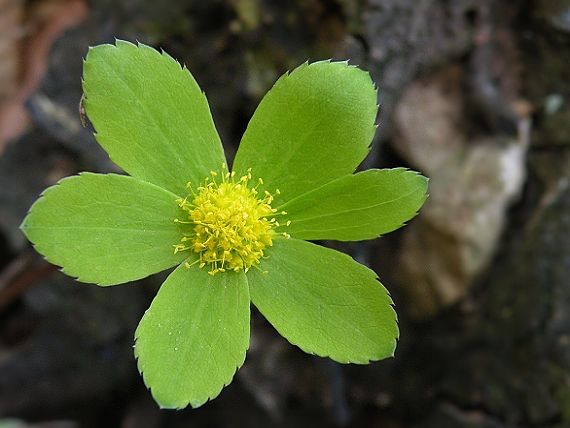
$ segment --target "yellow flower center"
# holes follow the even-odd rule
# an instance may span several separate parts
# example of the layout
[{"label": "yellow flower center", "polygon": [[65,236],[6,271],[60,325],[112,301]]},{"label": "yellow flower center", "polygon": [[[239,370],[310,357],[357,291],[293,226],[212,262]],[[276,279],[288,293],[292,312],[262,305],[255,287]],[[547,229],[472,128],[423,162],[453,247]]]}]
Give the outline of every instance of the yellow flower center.
[{"label": "yellow flower center", "polygon": [[[198,263],[201,268],[209,264],[210,269],[209,273],[213,275],[219,272],[249,270],[252,266],[257,267],[264,255],[264,250],[273,245],[274,229],[281,226],[274,216],[286,214],[285,212],[278,213],[271,206],[274,197],[268,192],[259,195],[258,188],[263,182],[260,178],[255,187],[249,187],[252,180],[251,169],[237,181],[234,172],[230,173],[223,170],[220,181],[216,172],[211,172],[211,177],[206,178],[204,184],[193,191],[190,183],[188,183],[193,198],[191,202],[186,198],[176,200],[179,206],[187,216],[187,220],[175,219],[175,222],[192,225],[189,232],[183,234],[179,244],[174,245],[174,252],[190,250],[198,254],[198,258],[193,264]],[[187,262],[187,268],[192,265]]]}]

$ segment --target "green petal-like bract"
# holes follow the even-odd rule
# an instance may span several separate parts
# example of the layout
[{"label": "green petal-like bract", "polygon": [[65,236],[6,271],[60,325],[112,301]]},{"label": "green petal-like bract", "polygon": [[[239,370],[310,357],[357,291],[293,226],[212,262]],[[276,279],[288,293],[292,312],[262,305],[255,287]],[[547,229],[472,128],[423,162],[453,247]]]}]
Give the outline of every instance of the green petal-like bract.
[{"label": "green petal-like bract", "polygon": [[284,202],[336,178],[352,173],[368,153],[375,129],[374,123],[377,111],[377,100],[376,91],[369,74],[344,62],[324,61],[303,65],[280,78],[262,100],[254,114],[243,137],[234,162],[234,170],[240,175],[251,167],[254,176],[264,179],[266,190],[273,193],[277,187],[282,194],[276,196],[276,205]]},{"label": "green petal-like bract", "polygon": [[[84,64],[85,109],[94,126],[97,140],[115,163],[134,177],[86,173],[61,180],[36,201],[21,227],[38,251],[68,274],[86,282],[111,285],[138,279],[184,262],[169,275],[136,329],[135,353],[140,372],[158,404],[164,408],[198,407],[218,395],[243,363],[249,343],[250,299],[283,337],[305,351],[341,362],[365,363],[393,356],[399,332],[392,300],[374,272],[342,253],[301,240],[332,239],[344,241],[370,239],[398,228],[415,215],[426,198],[427,179],[406,169],[373,170],[352,174],[368,153],[375,129],[377,93],[369,74],[345,62],[324,61],[303,65],[281,77],[262,100],[246,130],[234,162],[235,179],[231,173],[219,174],[226,159],[205,97],[191,74],[171,57],[148,46],[117,40],[115,45],[101,45],[90,49]],[[251,198],[226,196],[248,184],[253,175]],[[227,192],[221,198],[198,198],[204,189]],[[231,271],[250,267],[243,259],[257,251],[252,270]],[[265,210],[247,208],[251,202],[268,205]],[[228,269],[228,254],[236,259]],[[258,221],[269,227],[254,227]]]},{"label": "green petal-like bract", "polygon": [[291,220],[291,225],[281,228],[295,238],[310,240],[329,240],[351,241],[372,239],[401,227],[407,221],[414,217],[426,199],[427,179],[413,171],[399,168],[397,169],[369,170],[337,179],[298,197],[278,209],[287,211],[287,218]]},{"label": "green petal-like bract", "polygon": [[62,179],[58,184],[47,189],[31,208],[21,227],[26,236],[49,261],[62,267],[65,273],[82,281],[106,285],[113,285],[142,278],[180,263],[185,257],[180,254],[174,254],[173,247],[180,239],[180,230],[173,220],[180,214],[175,195],[154,185],[131,177],[112,174],[107,175],[87,173]]},{"label": "green petal-like bract", "polygon": [[186,182],[191,181],[195,185],[202,182],[211,171],[217,171],[225,161],[222,145],[214,125],[206,98],[189,71],[165,53],[160,53],[150,47],[118,40],[115,45],[100,45],[90,49],[84,64],[84,79],[85,105],[86,111],[95,128],[97,141],[107,151],[114,162],[134,177],[156,184],[183,197],[187,195]]},{"label": "green petal-like bract", "polygon": [[230,383],[236,370],[243,364],[249,343],[250,311],[247,281],[244,273],[227,272],[223,274],[209,275],[207,269],[201,269],[196,265],[189,268],[181,265],[168,277],[139,324],[136,333],[135,355],[138,359],[138,366],[155,399],[162,408],[183,408],[187,406],[198,407],[218,395],[223,387]]},{"label": "green petal-like bract", "polygon": [[345,254],[304,241],[293,239],[276,239],[273,246],[267,251],[267,259],[262,262],[265,273],[251,269],[247,275],[252,302],[277,330],[283,336],[306,352],[330,358],[341,363],[365,363],[393,356],[399,332],[391,298],[374,273]]}]

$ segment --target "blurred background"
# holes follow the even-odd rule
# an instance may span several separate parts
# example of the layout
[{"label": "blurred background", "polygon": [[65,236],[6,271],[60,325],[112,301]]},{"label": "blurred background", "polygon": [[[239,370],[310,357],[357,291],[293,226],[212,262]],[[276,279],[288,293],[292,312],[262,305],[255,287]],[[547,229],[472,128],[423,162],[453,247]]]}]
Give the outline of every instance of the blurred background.
[{"label": "blurred background", "polygon": [[[72,428],[95,427],[322,427],[445,428],[570,427],[570,0],[293,0],[161,0],[0,0],[0,427]],[[114,36],[163,48],[189,67],[206,93],[230,160],[256,104],[279,75],[305,61],[332,58],[346,59],[370,71],[379,88],[380,122],[374,148],[362,167],[410,166],[430,177],[430,197],[420,215],[406,228],[376,241],[350,245],[333,244],[375,269],[392,294],[400,316],[401,338],[395,358],[366,366],[344,366],[303,353],[283,340],[261,316],[254,312],[251,345],[245,365],[218,398],[197,410],[159,411],[138,376],[132,351],[134,329],[164,276],[106,289],[74,283],[35,253],[17,228],[37,194],[60,178],[81,171],[117,171],[79,119],[82,61],[90,45],[113,41]]]}]

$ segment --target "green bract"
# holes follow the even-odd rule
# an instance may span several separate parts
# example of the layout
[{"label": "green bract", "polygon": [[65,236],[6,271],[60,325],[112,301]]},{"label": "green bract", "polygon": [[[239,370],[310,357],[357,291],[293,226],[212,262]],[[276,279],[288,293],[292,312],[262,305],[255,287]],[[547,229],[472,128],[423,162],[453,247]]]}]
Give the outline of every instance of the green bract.
[{"label": "green bract", "polygon": [[393,355],[399,333],[391,299],[374,272],[346,255],[303,240],[333,240],[348,241],[372,239],[400,227],[415,215],[426,198],[427,180],[413,171],[398,169],[353,172],[367,154],[375,130],[376,90],[368,74],[344,62],[326,61],[303,65],[281,77],[261,102],[249,124],[235,159],[234,172],[228,172],[222,146],[205,97],[190,73],[174,59],[147,46],[117,40],[116,45],[103,45],[90,49],[84,65],[85,108],[95,128],[97,141],[129,176],[85,173],[65,179],[45,191],[33,206],[21,227],[31,242],[51,262],[76,279],[105,286],[128,282],[176,266],[157,294],[136,330],[135,352],[139,368],[156,401],[165,408],[197,407],[218,395],[244,361],[249,342],[250,300],[284,337],[305,351],[344,363],[366,363]]}]

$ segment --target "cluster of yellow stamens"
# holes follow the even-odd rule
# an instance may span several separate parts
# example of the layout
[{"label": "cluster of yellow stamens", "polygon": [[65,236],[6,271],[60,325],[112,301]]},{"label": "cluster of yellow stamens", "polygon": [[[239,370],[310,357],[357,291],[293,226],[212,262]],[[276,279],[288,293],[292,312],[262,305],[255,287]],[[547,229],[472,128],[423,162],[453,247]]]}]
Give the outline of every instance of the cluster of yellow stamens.
[{"label": "cluster of yellow stamens", "polygon": [[[186,183],[191,193],[186,198],[177,200],[178,205],[187,215],[187,219],[174,219],[178,223],[191,225],[188,231],[184,232],[179,244],[174,245],[174,253],[190,250],[198,254],[198,259],[192,264],[187,263],[187,268],[196,263],[201,267],[208,265],[212,268],[209,273],[213,275],[220,272],[245,270],[246,272],[252,267],[257,267],[263,257],[265,248],[272,246],[275,229],[281,225],[274,217],[287,214],[271,207],[274,197],[267,190],[260,195],[257,188],[264,183],[262,179],[258,179],[255,187],[249,187],[252,180],[251,169],[236,181],[234,172],[228,173],[223,165],[220,180],[217,172],[211,172],[211,177],[207,177],[203,185],[193,189],[191,183]],[[284,224],[289,226],[290,220]],[[286,233],[282,233],[286,237],[290,236]]]}]

